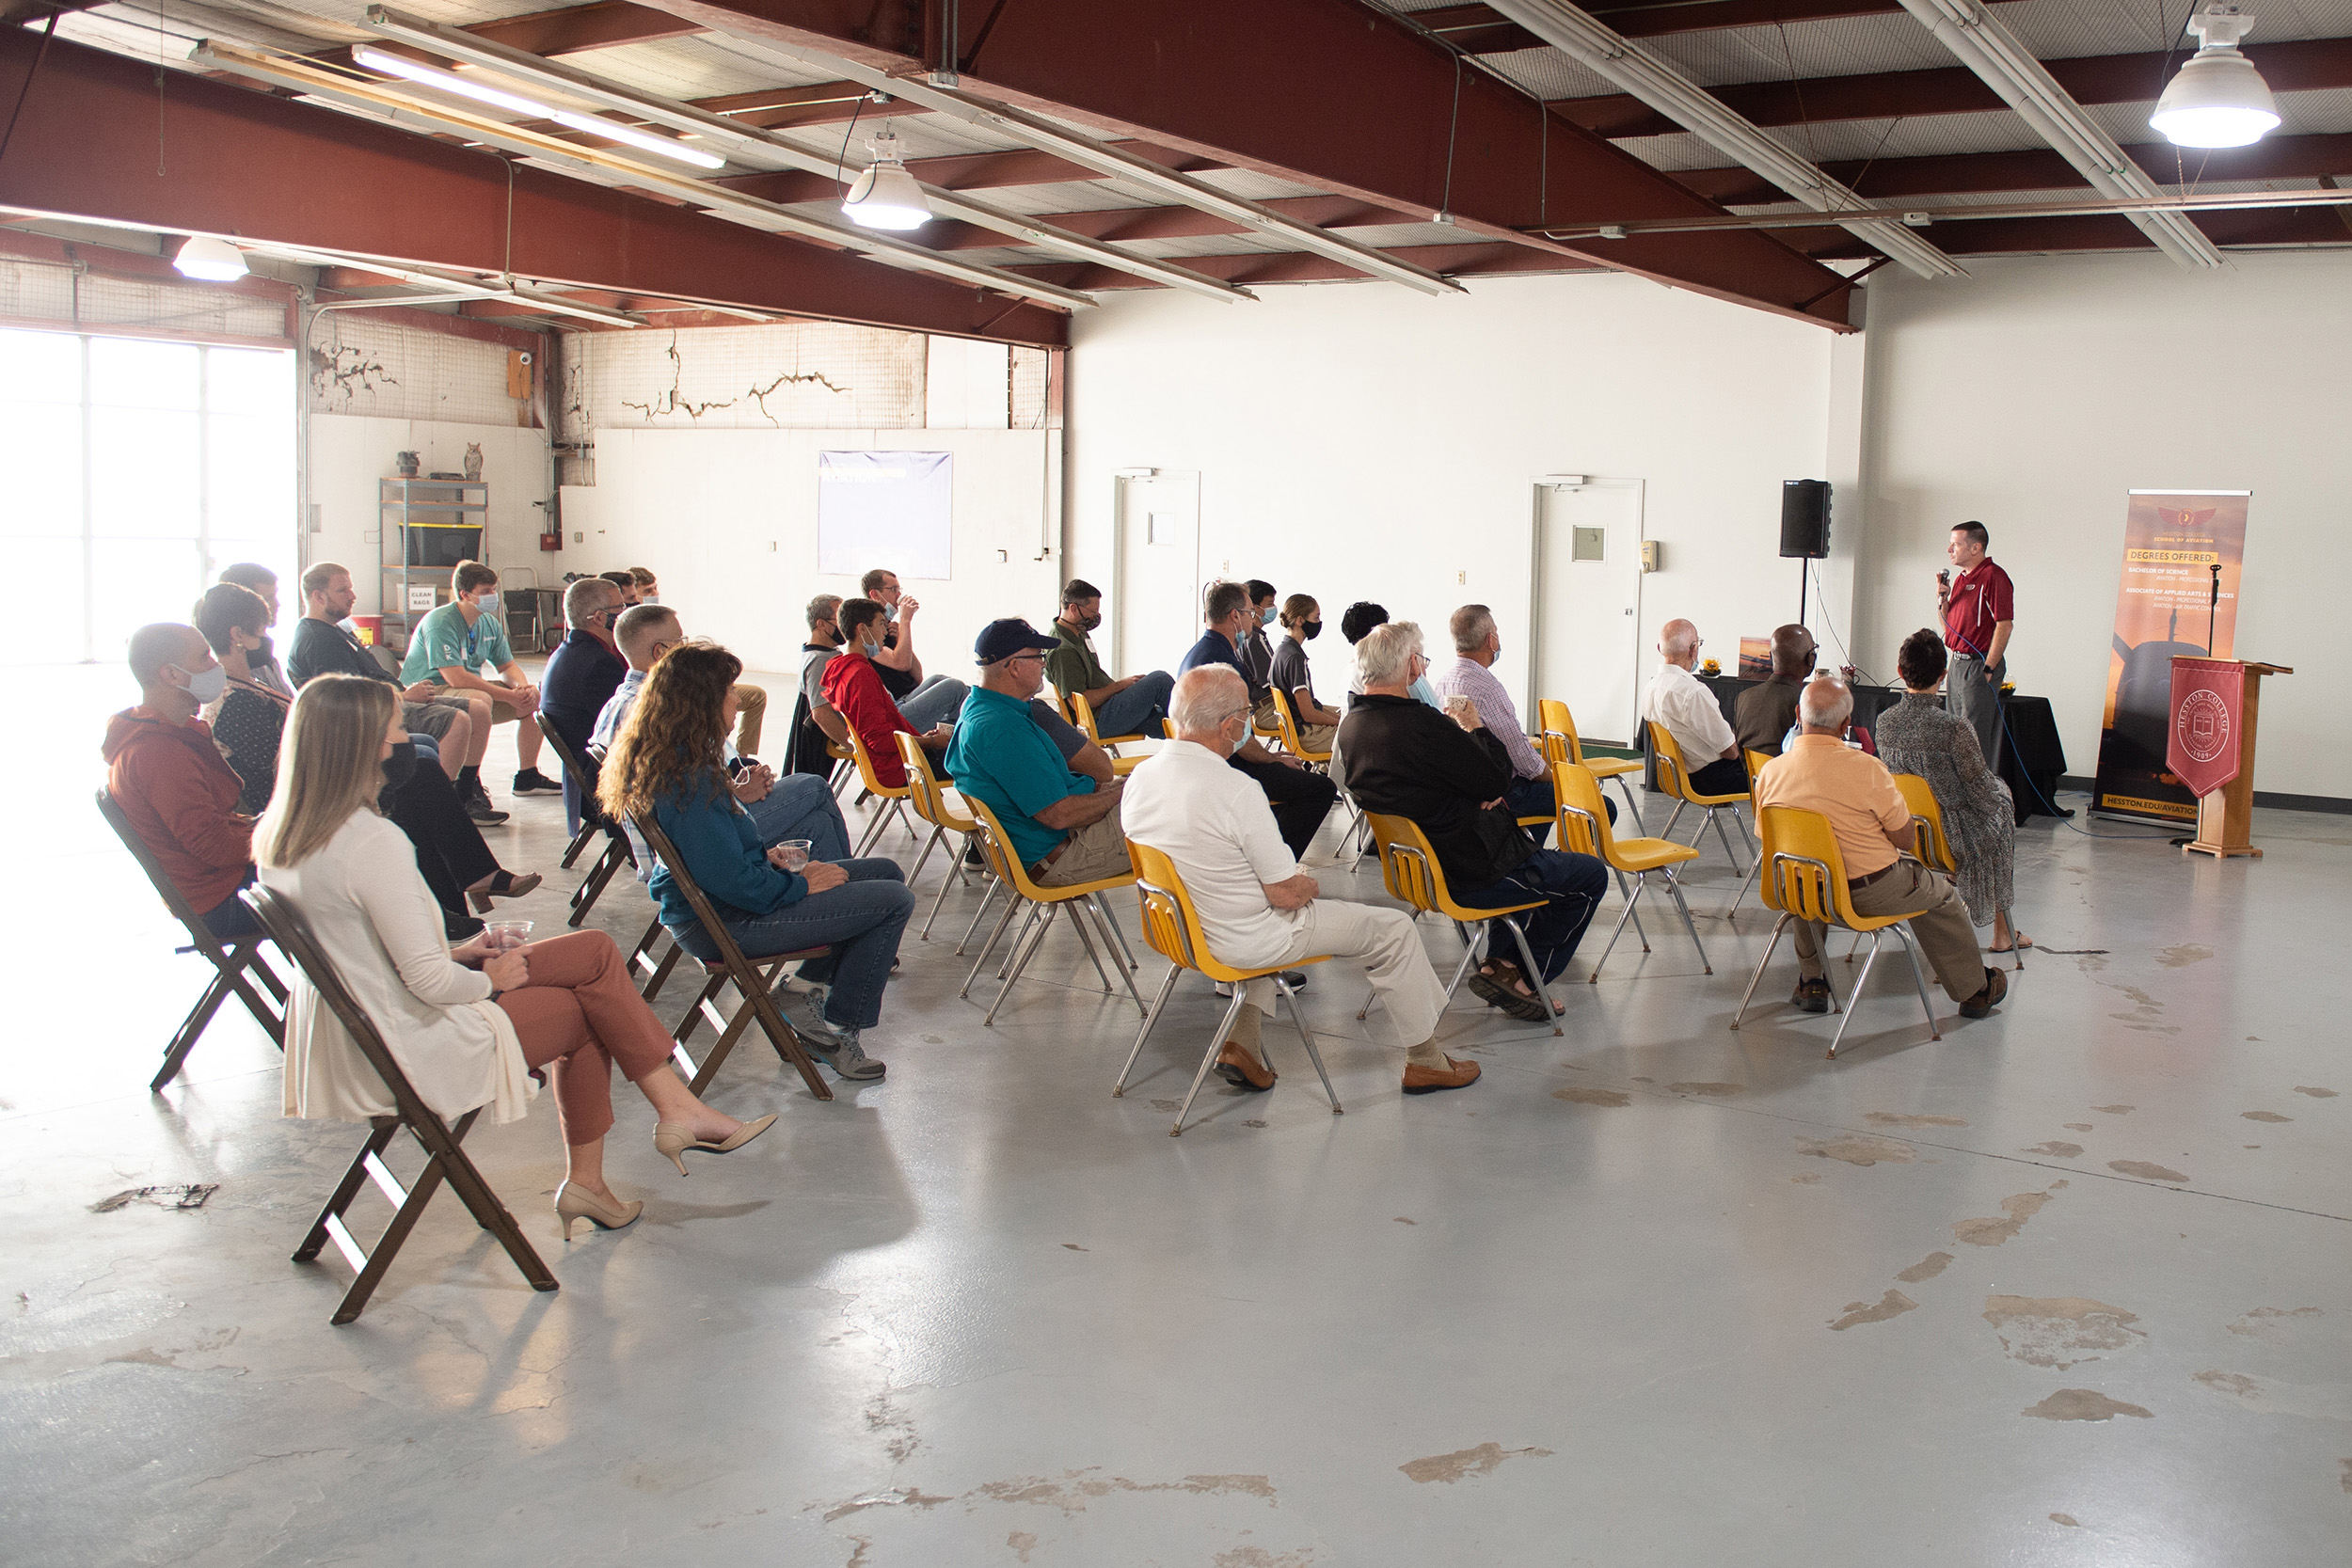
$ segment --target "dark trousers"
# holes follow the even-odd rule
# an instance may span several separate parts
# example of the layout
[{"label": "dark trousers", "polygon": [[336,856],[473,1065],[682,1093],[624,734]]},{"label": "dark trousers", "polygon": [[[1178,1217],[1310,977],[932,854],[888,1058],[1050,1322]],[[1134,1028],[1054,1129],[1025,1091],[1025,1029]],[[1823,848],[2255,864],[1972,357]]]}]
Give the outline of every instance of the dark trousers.
[{"label": "dark trousers", "polygon": [[[225,944],[232,944],[238,939],[261,931],[259,922],[242,900],[238,891],[233,891],[224,901],[202,913],[201,918],[214,936]],[[248,866],[238,890],[253,885],[255,878],[254,868]]]},{"label": "dark trousers", "polygon": [[382,799],[388,816],[414,844],[419,870],[439,904],[453,913],[465,918],[467,910],[464,890],[501,869],[474,822],[466,815],[455,786],[438,768],[420,765],[399,789],[387,792]]},{"label": "dark trousers", "polygon": [[1736,756],[1716,760],[1695,769],[1690,779],[1693,793],[1703,796],[1745,795],[1749,792],[1750,784],[1743,760]]},{"label": "dark trousers", "polygon": [[1338,798],[1337,788],[1326,775],[1275,762],[1253,762],[1235,755],[1230,765],[1254,780],[1265,793],[1283,841],[1295,857],[1302,857]]},{"label": "dark trousers", "polygon": [[[1533,779],[1516,779],[1505,794],[1505,800],[1515,816],[1521,817],[1543,816],[1550,819],[1557,812],[1552,784],[1546,776]],[[1549,820],[1541,824],[1529,824],[1526,830],[1540,847],[1545,843],[1552,823]]]},{"label": "dark trousers", "polygon": [[[1607,866],[1597,858],[1567,851],[1539,849],[1506,876],[1484,886],[1453,889],[1456,901],[1470,907],[1492,907],[1545,899],[1545,907],[1518,916],[1546,982],[1557,977],[1566,967],[1610,883]],[[1517,952],[1506,932],[1491,933],[1487,951],[1492,958],[1515,958]]]}]

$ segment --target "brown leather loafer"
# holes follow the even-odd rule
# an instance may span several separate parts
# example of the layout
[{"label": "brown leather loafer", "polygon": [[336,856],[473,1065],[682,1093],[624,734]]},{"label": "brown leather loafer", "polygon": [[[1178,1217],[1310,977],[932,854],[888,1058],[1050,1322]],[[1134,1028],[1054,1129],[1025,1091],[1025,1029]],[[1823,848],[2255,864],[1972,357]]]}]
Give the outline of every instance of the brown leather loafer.
[{"label": "brown leather loafer", "polygon": [[1269,1090],[1275,1084],[1278,1074],[1243,1047],[1230,1040],[1220,1050],[1216,1066],[1216,1071],[1227,1083],[1255,1092]]},{"label": "brown leather loafer", "polygon": [[1477,1080],[1482,1073],[1478,1063],[1456,1060],[1448,1056],[1448,1069],[1440,1069],[1407,1061],[1403,1076],[1403,1092],[1410,1096],[1460,1088]]},{"label": "brown leather loafer", "polygon": [[2008,986],[2006,971],[1987,966],[1985,971],[1987,981],[1986,987],[1960,1006],[1962,1016],[1971,1019],[1981,1019],[1988,1016],[2005,996]]},{"label": "brown leather loafer", "polygon": [[1825,977],[1802,978],[1801,976],[1790,998],[1791,1003],[1804,1012],[1816,1014],[1827,1013],[1830,1006],[1830,992]]}]

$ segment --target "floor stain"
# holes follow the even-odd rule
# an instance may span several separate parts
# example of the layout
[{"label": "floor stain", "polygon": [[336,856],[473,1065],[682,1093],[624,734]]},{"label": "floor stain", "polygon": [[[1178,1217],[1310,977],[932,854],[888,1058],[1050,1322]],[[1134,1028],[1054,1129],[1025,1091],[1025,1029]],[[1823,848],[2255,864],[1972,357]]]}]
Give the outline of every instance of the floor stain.
[{"label": "floor stain", "polygon": [[1496,1442],[1489,1441],[1474,1448],[1445,1454],[1416,1459],[1399,1466],[1400,1471],[1416,1483],[1441,1482],[1450,1484],[1467,1477],[1486,1474],[1507,1460],[1518,1456],[1551,1457],[1552,1449],[1533,1447],[1505,1450]]},{"label": "floor stain", "polygon": [[2137,1107],[2127,1104],[2115,1104],[2117,1105],[2093,1106],[2093,1110],[2103,1114],[2120,1116],[2131,1114]]},{"label": "floor stain", "polygon": [[2110,986],[2133,1001],[2135,1005],[2131,1011],[2112,1013],[2108,1016],[2139,1032],[2176,1034],[2181,1032],[2179,1026],[2166,1025],[2157,1022],[2164,1016],[2164,1005],[2139,988],[2127,986]]},{"label": "floor stain", "polygon": [[[1630,1081],[1642,1084],[1652,1084],[1656,1081],[1652,1077],[1636,1075]],[[2311,1091],[2297,1091],[2301,1092],[2312,1092]]]},{"label": "floor stain", "polygon": [[1746,1093],[1746,1085],[1741,1084],[1718,1082],[1682,1082],[1664,1085],[1669,1092],[1710,1098],[1725,1098]]},{"label": "floor stain", "polygon": [[1409,1226],[1417,1226],[1417,1221],[1405,1216],[1395,1216],[1393,1222]]},{"label": "floor stain", "polygon": [[2215,1370],[2206,1370],[2191,1375],[2194,1381],[2223,1393],[2249,1402],[2259,1397],[2260,1386],[2252,1378],[2240,1374]]},{"label": "floor stain", "polygon": [[2276,1342],[2280,1337],[2275,1331],[2286,1320],[2320,1317],[2321,1309],[2311,1307],[2284,1309],[2265,1307],[2253,1309],[2227,1326],[2232,1334]]},{"label": "floor stain", "polygon": [[2079,1132],[2089,1132],[2094,1130],[2094,1124],[2085,1123],[2070,1123],[2062,1124],[2069,1130]]},{"label": "floor stain", "polygon": [[2048,1516],[2051,1521],[2068,1528],[2079,1528],[2079,1521],[2073,1516],[2062,1513],[2052,1513]]},{"label": "floor stain", "polygon": [[2000,1201],[2005,1217],[1974,1218],[1953,1223],[1952,1229],[1957,1241],[1973,1245],[1985,1247],[1997,1246],[2015,1236],[2026,1222],[2050,1200],[2047,1192],[2031,1192],[2010,1196]]},{"label": "floor stain", "polygon": [[1564,1087],[1551,1091],[1551,1097],[1567,1102],[1612,1108],[1622,1108],[1630,1105],[1630,1095],[1621,1091],[1570,1087]]},{"label": "floor stain", "polygon": [[1069,1516],[1085,1511],[1088,1502],[1114,1494],[1182,1492],[1206,1496],[1243,1495],[1274,1501],[1276,1494],[1269,1478],[1262,1475],[1191,1475],[1175,1481],[1139,1483],[1124,1477],[1100,1477],[1097,1466],[1064,1472],[1061,1478],[1023,1477],[986,1483],[962,1495],[962,1500],[983,1498],[1001,1502],[1056,1507]]},{"label": "floor stain", "polygon": [[2341,1481],[2342,1488],[2346,1494],[2352,1494],[2352,1458],[2339,1459],[2342,1469]]},{"label": "floor stain", "polygon": [[1212,1560],[1214,1568],[1305,1568],[1315,1560],[1315,1548],[1310,1547],[1279,1555],[1253,1545],[1245,1545],[1230,1551],[1217,1553]]},{"label": "floor stain", "polygon": [[2242,1118],[2265,1123],[2282,1123],[2291,1122],[2293,1118],[2282,1115],[2267,1111],[2251,1111],[2241,1114]]},{"label": "floor stain", "polygon": [[2195,943],[2184,943],[2165,948],[2158,953],[2158,963],[2169,968],[2181,968],[2214,958],[2214,949],[2206,945]]},{"label": "floor stain", "polygon": [[1922,1127],[1966,1127],[1970,1124],[1963,1118],[1935,1115],[1913,1115],[1874,1111],[1865,1113],[1863,1119],[1878,1126],[1915,1128]]},{"label": "floor stain", "polygon": [[1089,1252],[1090,1248],[1075,1243],[1060,1243],[1064,1248],[1075,1252]]},{"label": "floor stain", "polygon": [[1889,1289],[1876,1305],[1855,1302],[1848,1304],[1845,1315],[1829,1324],[1832,1331],[1841,1331],[1860,1324],[1884,1321],[1916,1308],[1918,1304],[1899,1291]]},{"label": "floor stain", "polygon": [[1788,1180],[1795,1184],[1819,1184],[1823,1179],[1820,1173],[1805,1173],[1793,1176]]},{"label": "floor stain", "polygon": [[1156,1111],[1170,1113],[1180,1111],[1183,1102],[1173,1099],[1155,1099],[1149,1101],[1151,1108]]},{"label": "floor stain", "polygon": [[945,1043],[944,1037],[930,1034],[925,1034],[920,1037],[923,1043],[935,1044]]},{"label": "floor stain", "polygon": [[2084,1151],[2083,1147],[2074,1143],[2058,1140],[2052,1140],[2031,1147],[2022,1151],[2041,1155],[2070,1159],[2079,1157]]},{"label": "floor stain", "polygon": [[2152,1180],[2173,1182],[2186,1182],[2189,1177],[2156,1164],[2139,1161],[2109,1161],[2109,1168],[2122,1175]]},{"label": "floor stain", "polygon": [[1263,1119],[1251,1118],[1244,1121],[1243,1126],[1260,1129],[1269,1128],[1270,1123]]},{"label": "floor stain", "polygon": [[1880,1163],[1898,1164],[1913,1163],[1916,1156],[1911,1145],[1869,1134],[1844,1134],[1828,1140],[1798,1139],[1800,1154],[1838,1161],[1865,1167]]},{"label": "floor stain", "polygon": [[1937,1276],[1953,1261],[1953,1255],[1937,1250],[1917,1263],[1898,1273],[1894,1277],[1902,1283],[1919,1283]]},{"label": "floor stain", "polygon": [[2337,1097],[2338,1092],[2330,1088],[2317,1086],[2296,1085],[2294,1092],[2309,1097],[2324,1099]]},{"label": "floor stain", "polygon": [[1038,1544],[1038,1538],[1033,1532],[1014,1531],[1008,1534],[1006,1544],[1016,1552],[1019,1562],[1027,1563],[1030,1560],[1030,1553]]},{"label": "floor stain", "polygon": [[2123,1350],[2147,1335],[2130,1325],[2137,1321],[2135,1313],[2089,1298],[2031,1298],[1994,1293],[1988,1296],[1983,1318],[1994,1327],[2008,1354],[2026,1364],[2060,1370],[2099,1357],[2096,1353]]},{"label": "floor stain", "polygon": [[2113,1400],[2096,1389],[2060,1389],[2039,1403],[2024,1410],[2020,1414],[2045,1419],[2075,1421],[2105,1421],[2118,1416],[2153,1419],[2153,1412],[2143,1407]]}]

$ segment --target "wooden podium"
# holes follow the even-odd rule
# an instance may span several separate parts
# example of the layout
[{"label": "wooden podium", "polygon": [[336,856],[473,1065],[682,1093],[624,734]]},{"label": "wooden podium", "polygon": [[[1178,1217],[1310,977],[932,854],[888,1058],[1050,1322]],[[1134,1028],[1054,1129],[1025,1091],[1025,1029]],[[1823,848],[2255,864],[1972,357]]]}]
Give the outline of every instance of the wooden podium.
[{"label": "wooden podium", "polygon": [[2293,674],[2293,668],[2241,660],[2244,675],[2244,700],[2237,738],[2239,770],[2230,783],[2199,798],[2196,837],[2183,846],[2183,854],[2204,853],[2220,859],[2234,856],[2261,857],[2264,851],[2250,844],[2250,819],[2261,676],[2267,674]]}]

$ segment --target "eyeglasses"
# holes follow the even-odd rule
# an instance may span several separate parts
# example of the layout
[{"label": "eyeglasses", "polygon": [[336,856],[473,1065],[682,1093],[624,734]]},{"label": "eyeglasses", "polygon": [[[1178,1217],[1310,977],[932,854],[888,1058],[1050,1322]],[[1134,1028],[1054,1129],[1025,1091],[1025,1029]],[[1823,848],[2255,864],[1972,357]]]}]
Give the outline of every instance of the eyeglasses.
[{"label": "eyeglasses", "polygon": [[1041,663],[1045,661],[1046,657],[1043,653],[1032,650],[1009,656],[1002,661],[1009,666],[1025,661],[1034,661]]}]

